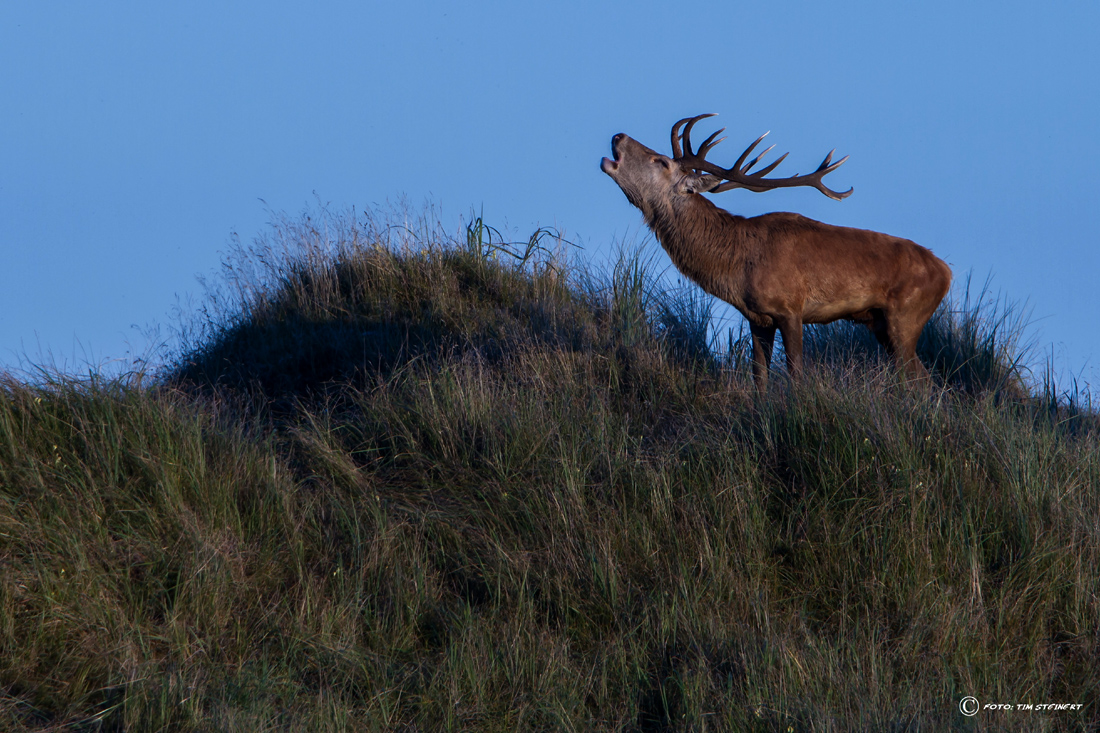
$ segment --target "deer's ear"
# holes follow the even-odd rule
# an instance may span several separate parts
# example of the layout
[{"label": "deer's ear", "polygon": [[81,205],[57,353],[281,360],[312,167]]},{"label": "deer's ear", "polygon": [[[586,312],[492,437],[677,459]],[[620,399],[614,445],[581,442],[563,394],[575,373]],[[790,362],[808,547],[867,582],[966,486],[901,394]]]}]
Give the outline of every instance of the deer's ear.
[{"label": "deer's ear", "polygon": [[701,174],[693,173],[684,177],[681,181],[678,188],[678,192],[685,195],[695,193],[703,193],[711,191],[722,183],[723,179],[710,174]]}]

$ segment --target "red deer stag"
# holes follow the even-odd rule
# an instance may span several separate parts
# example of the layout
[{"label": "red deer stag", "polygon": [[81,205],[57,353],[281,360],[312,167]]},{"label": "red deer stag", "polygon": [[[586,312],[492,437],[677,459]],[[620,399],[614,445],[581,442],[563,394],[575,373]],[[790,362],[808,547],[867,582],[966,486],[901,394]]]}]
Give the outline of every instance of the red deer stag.
[{"label": "red deer stag", "polygon": [[847,157],[831,164],[832,151],[813,174],[773,179],[765,178],[787,155],[750,174],[750,170],[773,148],[769,147],[745,165],[745,161],[764,136],[750,145],[731,168],[722,168],[704,159],[707,153],[724,138],[715,139],[725,128],[710,135],[694,153],[690,140],[691,128],[707,114],[681,120],[671,127],[672,159],[620,133],[612,138],[613,159],[603,158],[601,168],[618,184],[630,202],[642,211],[645,220],[679,270],[709,293],[735,306],[749,321],[753,345],[753,375],[759,390],[765,392],[776,329],[781,333],[791,377],[800,375],[802,364],[802,326],[806,323],[826,323],[841,319],[864,323],[911,378],[927,377],[927,372],[914,353],[921,331],[949,289],[952,275],[949,267],[927,249],[908,240],[876,232],[824,224],[793,213],[772,213],[752,218],[732,215],[701,195],[740,187],[759,192],[781,187],[812,186],[836,201],[847,197],[853,190],[839,193],[823,185],[822,178],[845,162]]}]

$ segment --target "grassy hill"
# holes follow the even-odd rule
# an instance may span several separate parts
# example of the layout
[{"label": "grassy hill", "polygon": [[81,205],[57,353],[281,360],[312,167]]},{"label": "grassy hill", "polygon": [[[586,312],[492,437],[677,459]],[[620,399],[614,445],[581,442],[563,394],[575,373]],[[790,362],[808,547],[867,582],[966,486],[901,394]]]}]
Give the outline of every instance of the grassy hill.
[{"label": "grassy hill", "polygon": [[[546,231],[510,248],[478,220],[458,242],[430,227],[325,213],[279,223],[254,246],[238,249],[170,365],[161,374],[114,379],[4,378],[0,387],[0,730],[761,730],[1096,730],[1100,728],[1100,426],[1094,414],[1048,390],[1032,395],[1017,373],[1019,324],[986,301],[949,303],[927,327],[920,350],[936,384],[906,388],[860,330],[839,325],[807,334],[808,380],[797,386],[776,378],[766,399],[753,392],[743,337],[708,342],[709,304],[692,291],[663,288],[643,254],[626,252],[606,274],[577,265]],[[984,703],[1080,703],[1078,710],[958,712],[967,694]]]}]

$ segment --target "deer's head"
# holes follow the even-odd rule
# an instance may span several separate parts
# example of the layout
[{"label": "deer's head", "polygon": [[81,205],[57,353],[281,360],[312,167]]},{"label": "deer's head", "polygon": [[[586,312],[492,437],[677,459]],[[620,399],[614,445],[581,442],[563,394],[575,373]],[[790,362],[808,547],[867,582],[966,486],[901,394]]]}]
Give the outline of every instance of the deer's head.
[{"label": "deer's head", "polygon": [[647,204],[658,200],[665,201],[684,196],[711,191],[724,182],[719,177],[695,171],[678,160],[659,153],[620,132],[612,138],[612,158],[602,158],[601,169],[617,183],[632,204],[644,210]]}]

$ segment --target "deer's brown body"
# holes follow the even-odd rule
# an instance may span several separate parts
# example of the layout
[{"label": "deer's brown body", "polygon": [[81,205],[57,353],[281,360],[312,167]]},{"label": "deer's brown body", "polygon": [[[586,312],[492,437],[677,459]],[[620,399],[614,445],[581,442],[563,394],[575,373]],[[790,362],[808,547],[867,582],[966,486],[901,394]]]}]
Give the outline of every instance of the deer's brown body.
[{"label": "deer's brown body", "polygon": [[[738,187],[760,190],[781,186],[812,185],[834,198],[845,197],[822,186],[820,178],[845,161],[830,165],[828,157],[815,174],[784,179],[763,178],[779,161],[754,174],[746,173],[756,161],[742,168],[748,150],[732,169],[719,169],[703,159],[715,136],[705,142],[696,156],[687,137],[696,118],[679,122],[673,129],[674,158],[665,157],[621,133],[612,139],[614,160],[604,159],[601,166],[638,208],[677,268],[707,292],[733,305],[748,319],[753,340],[755,382],[765,390],[776,329],[782,336],[790,374],[797,376],[802,366],[802,325],[847,319],[866,324],[911,377],[927,374],[914,353],[920,333],[951,285],[951,270],[942,260],[912,241],[872,231],[828,225],[793,213],[774,213],[751,218],[736,216],[714,205],[699,193]],[[683,138],[688,154],[680,155],[677,127],[688,121]]]}]

